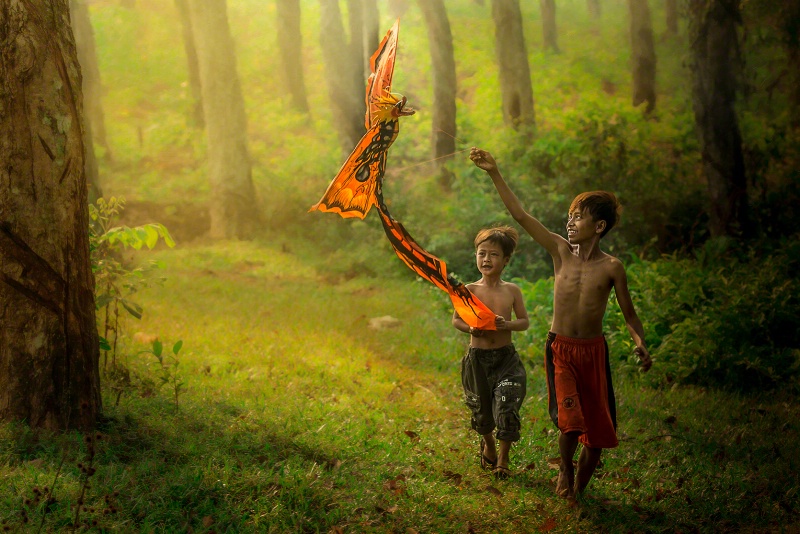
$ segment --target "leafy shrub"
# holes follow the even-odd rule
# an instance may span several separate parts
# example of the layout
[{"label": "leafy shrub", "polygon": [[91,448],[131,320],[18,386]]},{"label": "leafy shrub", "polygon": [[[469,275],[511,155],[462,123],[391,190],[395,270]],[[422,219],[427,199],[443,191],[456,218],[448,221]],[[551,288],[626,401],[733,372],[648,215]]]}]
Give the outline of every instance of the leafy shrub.
[{"label": "leafy shrub", "polygon": [[[663,386],[675,383],[703,385],[743,391],[752,391],[780,386],[796,387],[800,386],[800,255],[800,238],[796,237],[764,257],[755,250],[739,251],[732,249],[727,240],[709,240],[693,260],[669,256],[656,261],[645,261],[635,256],[628,257],[626,266],[631,294],[639,316],[644,326],[647,344],[656,362],[647,379],[652,385]],[[531,319],[531,328],[523,337],[525,343],[542,347],[552,316],[552,278],[530,282],[515,280],[522,288]],[[633,344],[613,293],[605,316],[605,329],[615,368],[624,371],[634,370],[638,363],[633,355]]]}]

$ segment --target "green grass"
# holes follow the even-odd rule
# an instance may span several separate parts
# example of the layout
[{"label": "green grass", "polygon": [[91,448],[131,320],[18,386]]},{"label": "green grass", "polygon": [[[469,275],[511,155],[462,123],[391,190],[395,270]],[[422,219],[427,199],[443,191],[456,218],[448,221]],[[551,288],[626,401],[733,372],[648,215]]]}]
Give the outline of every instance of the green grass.
[{"label": "green grass", "polygon": [[[642,387],[637,375],[617,375],[620,447],[605,454],[603,465],[580,507],[571,508],[553,493],[555,470],[549,460],[557,456],[556,434],[546,415],[546,391],[538,346],[525,352],[530,384],[523,410],[523,437],[511,453],[515,477],[498,483],[479,467],[476,439],[461,401],[459,365],[466,338],[451,327],[444,295],[406,278],[329,277],[325,258],[299,242],[287,253],[278,235],[259,242],[198,243],[173,250],[138,255],[165,261],[167,282],[136,295],[146,312],[142,320],[126,319],[118,359],[141,377],[156,380],[153,355],[136,353],[149,347],[132,339],[137,332],[160,338],[167,347],[183,339],[178,370],[186,383],[177,408],[168,385],[150,394],[144,389],[129,391],[115,404],[115,395],[105,389],[105,414],[86,501],[82,517],[98,519],[97,529],[109,532],[407,532],[559,532],[790,531],[798,513],[798,464],[791,445],[798,439],[798,406],[783,395],[748,397],[684,387],[661,391]],[[0,428],[0,521],[19,532],[35,531],[43,517],[34,503],[24,505],[35,487],[53,486],[56,500],[44,522],[44,532],[64,531],[82,485],[77,462],[85,461],[86,445],[79,434],[40,435],[19,424]],[[401,321],[400,327],[379,331],[368,328],[369,318],[392,314]],[[103,497],[109,494],[117,513],[103,515]],[[21,510],[28,509],[29,527],[21,526]],[[398,261],[387,252],[384,262]]]}]

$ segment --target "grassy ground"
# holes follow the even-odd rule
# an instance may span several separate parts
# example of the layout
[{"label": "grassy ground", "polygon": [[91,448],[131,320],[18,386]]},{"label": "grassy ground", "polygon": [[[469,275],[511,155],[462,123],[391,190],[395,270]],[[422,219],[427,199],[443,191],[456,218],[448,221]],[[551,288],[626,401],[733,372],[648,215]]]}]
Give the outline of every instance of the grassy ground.
[{"label": "grassy ground", "polygon": [[[450,327],[446,303],[424,285],[405,280],[331,277],[322,259],[301,244],[274,238],[252,243],[196,244],[154,254],[166,263],[166,283],[136,296],[146,311],[142,321],[127,320],[118,358],[142,379],[119,399],[106,389],[104,421],[90,448],[84,435],[39,435],[22,426],[0,426],[0,523],[11,532],[65,532],[82,489],[86,493],[80,520],[96,521],[95,532],[794,532],[798,516],[798,463],[792,447],[798,438],[798,404],[780,394],[746,397],[688,388],[660,391],[641,388],[636,376],[617,376],[620,446],[608,453],[581,506],[570,507],[553,493],[558,439],[546,415],[544,378],[539,354],[528,354],[529,388],[523,411],[523,438],[511,453],[515,477],[499,483],[479,468],[477,441],[460,400],[459,365],[466,338]],[[184,383],[176,399],[170,383],[160,387],[154,356],[139,353],[155,335],[169,348],[179,339],[184,345],[170,371]],[[386,315],[400,319],[400,326],[379,330],[369,328],[369,319]],[[79,464],[96,470],[85,489]],[[37,498],[47,485],[56,502]]]}]

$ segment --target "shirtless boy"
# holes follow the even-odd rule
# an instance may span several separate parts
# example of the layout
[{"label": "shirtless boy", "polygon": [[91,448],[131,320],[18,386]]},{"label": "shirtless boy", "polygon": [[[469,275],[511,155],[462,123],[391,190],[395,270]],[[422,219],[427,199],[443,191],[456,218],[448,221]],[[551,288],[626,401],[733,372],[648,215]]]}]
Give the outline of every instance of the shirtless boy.
[{"label": "shirtless boy", "polygon": [[[480,230],[475,239],[477,267],[482,276],[479,281],[466,285],[495,315],[496,330],[484,330],[470,328],[455,311],[452,321],[454,327],[470,335],[470,345],[462,360],[462,384],[464,388],[465,402],[472,412],[471,426],[481,436],[480,445],[481,467],[492,470],[495,478],[506,479],[511,473],[509,466],[509,455],[511,444],[520,438],[520,424],[519,410],[526,393],[526,371],[512,343],[512,331],[522,331],[528,329],[529,321],[521,291],[517,285],[501,280],[501,275],[516,246],[518,234],[515,229],[505,226]],[[496,427],[496,436],[492,435]]]},{"label": "shirtless boy", "polygon": [[[584,491],[598,464],[603,448],[617,447],[615,404],[609,366],[608,349],[602,330],[602,323],[610,292],[614,290],[628,330],[636,346],[635,352],[645,372],[653,364],[645,344],[643,326],[635,311],[628,288],[624,265],[617,259],[600,250],[600,239],[612,229],[619,217],[619,204],[613,194],[602,191],[583,193],[576,197],[569,208],[566,239],[550,231],[524,210],[519,200],[505,182],[493,157],[486,151],[472,147],[469,159],[488,173],[508,211],[536,242],[546,249],[552,258],[554,266],[554,309],[551,330],[547,338],[545,363],[548,377],[549,409],[551,417],[560,430],[559,449],[561,460],[556,492],[562,497],[572,498]],[[578,461],[577,474],[573,467],[573,458],[579,442],[583,445]]]}]

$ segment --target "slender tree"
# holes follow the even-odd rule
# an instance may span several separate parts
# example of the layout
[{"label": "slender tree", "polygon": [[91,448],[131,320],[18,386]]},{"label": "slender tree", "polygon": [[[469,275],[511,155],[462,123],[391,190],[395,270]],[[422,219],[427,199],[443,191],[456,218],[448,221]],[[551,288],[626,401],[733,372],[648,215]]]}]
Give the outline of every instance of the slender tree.
[{"label": "slender tree", "polygon": [[656,58],[651,17],[648,0],[628,0],[630,24],[631,58],[633,95],[633,105],[637,106],[646,101],[645,113],[649,114],[655,109],[656,101],[656,92],[655,88],[656,76]]},{"label": "slender tree", "polygon": [[560,52],[558,44],[558,37],[556,19],[556,7],[555,0],[540,0],[540,5],[542,18],[543,32],[543,41],[545,49],[547,49],[557,53]]},{"label": "slender tree", "polygon": [[187,62],[188,82],[192,101],[190,115],[190,122],[193,126],[201,129],[205,127],[205,121],[203,113],[203,104],[197,52],[195,45],[191,19],[189,9],[188,0],[175,0],[175,4],[181,21],[182,37]]},{"label": "slender tree", "polygon": [[667,34],[672,36],[677,35],[679,30],[678,23],[678,0],[665,0],[665,13]]},{"label": "slender tree", "polygon": [[210,204],[211,238],[249,238],[259,221],[251,175],[251,164],[248,151],[247,128],[244,101],[237,71],[233,40],[230,33],[225,0],[190,0],[189,5],[195,45],[197,52],[208,147],[208,164],[212,195]]},{"label": "slender tree", "polygon": [[288,89],[292,99],[292,104],[295,109],[305,113],[309,113],[309,106],[305,87],[302,54],[301,11],[299,0],[277,0],[277,14],[278,22],[277,31],[278,47],[280,52]]},{"label": "slender tree", "polygon": [[[102,82],[97,58],[95,37],[86,0],[70,0],[70,8],[71,24],[77,48],[77,54],[81,66],[84,107],[84,113],[91,132],[93,141],[103,148],[103,154],[106,160],[113,159],[111,149],[108,142],[102,100]],[[92,175],[89,179],[91,189],[92,185],[91,179],[96,177]],[[90,156],[94,159],[94,150]]]},{"label": "slender tree", "polygon": [[320,0],[321,10],[320,39],[334,123],[339,133],[340,144],[344,153],[349,153],[365,132],[364,120],[365,106],[365,80],[363,76],[362,56],[353,56],[351,47],[346,37],[338,0]]},{"label": "slender tree", "polygon": [[[99,170],[94,144],[97,137],[97,143],[106,146],[106,156],[111,159],[106,140],[103,109],[100,101],[101,93],[101,87],[96,55],[94,36],[89,17],[88,8],[82,0],[70,0],[70,14],[77,52],[82,74],[82,91],[84,103],[84,112],[82,116],[85,153],[84,161],[89,201],[93,203],[102,196],[102,188],[100,183]],[[96,128],[101,129],[96,137],[93,133]]]},{"label": "slender tree", "polygon": [[703,167],[708,183],[710,203],[710,231],[713,236],[746,236],[750,232],[747,187],[741,136],[735,105],[738,88],[737,80],[739,39],[737,28],[740,22],[740,0],[704,0],[690,4],[692,42],[693,100],[696,125],[702,150]]},{"label": "slender tree", "polygon": [[381,34],[379,12],[377,4],[377,0],[363,0],[363,24],[364,30],[363,34],[364,52],[364,62],[366,66],[365,73],[365,80],[369,75],[369,60],[372,54],[377,48],[380,42]]},{"label": "slender tree", "polygon": [[0,421],[25,421],[31,426],[54,430],[73,428],[91,430],[102,409],[99,380],[99,347],[95,320],[94,283],[90,262],[88,235],[87,185],[85,178],[81,79],[75,44],[71,30],[68,0],[35,1],[4,0],[0,6],[0,160],[4,163],[0,176]]},{"label": "slender tree", "polygon": [[435,161],[439,167],[442,186],[449,187],[452,178],[443,164],[455,154],[456,126],[456,70],[451,29],[443,0],[419,0],[419,5],[423,13],[426,23],[433,69],[433,85],[434,97],[432,111],[432,142]]},{"label": "slender tree", "polygon": [[517,130],[524,130],[535,125],[534,103],[527,52],[523,31],[521,10],[519,0],[492,0],[492,13],[495,26],[495,50],[499,71],[504,121],[508,125]]},{"label": "slender tree", "polygon": [[589,15],[594,19],[598,19],[601,17],[602,11],[600,0],[587,0],[587,7]]}]

